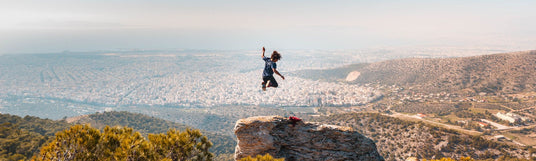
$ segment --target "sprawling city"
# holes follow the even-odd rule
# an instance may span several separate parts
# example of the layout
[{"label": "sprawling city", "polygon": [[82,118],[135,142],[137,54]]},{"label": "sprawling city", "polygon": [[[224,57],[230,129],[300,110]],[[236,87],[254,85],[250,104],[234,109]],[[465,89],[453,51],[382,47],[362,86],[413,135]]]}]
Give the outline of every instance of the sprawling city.
[{"label": "sprawling city", "polygon": [[[417,53],[433,53],[431,54],[421,54],[420,57],[451,57],[465,52],[475,54],[489,52],[490,49],[413,49],[395,51],[387,49],[372,49],[368,50],[342,50],[338,51],[302,50],[282,51],[283,59],[278,64],[278,68],[287,79],[276,78],[281,86],[277,89],[270,88],[266,91],[261,90],[261,75],[264,63],[260,51],[129,51],[25,55],[4,55],[0,67],[0,113],[29,114],[57,119],[66,116],[73,116],[122,107],[137,106],[182,107],[190,108],[203,107],[215,107],[229,105],[250,105],[272,107],[354,106],[365,104],[382,96],[382,93],[372,86],[346,83],[343,79],[337,82],[306,79],[296,76],[297,71],[309,69],[327,69],[362,62],[374,62],[389,59],[413,56]],[[43,114],[35,113],[34,104],[39,104],[41,108],[51,108],[55,115],[46,114],[48,110],[39,110]],[[66,106],[69,108],[55,108]]]},{"label": "sprawling city", "polygon": [[[380,147],[382,154],[396,160],[414,156],[409,154],[429,158],[435,155],[470,156],[477,158],[496,158],[498,154],[509,153],[517,157],[530,157],[530,148],[536,144],[535,133],[529,129],[535,127],[534,108],[536,93],[525,90],[513,93],[497,91],[515,89],[521,85],[501,87],[488,80],[484,86],[478,84],[465,86],[463,90],[450,90],[460,88],[455,81],[438,81],[455,84],[439,86],[439,92],[434,87],[436,78],[434,74],[440,73],[447,78],[473,79],[486,73],[489,69],[472,69],[462,63],[474,64],[481,63],[501,64],[493,61],[519,61],[492,68],[498,70],[527,69],[532,51],[506,54],[492,54],[501,51],[493,49],[463,49],[449,48],[419,49],[319,50],[282,50],[283,59],[277,62],[278,71],[287,79],[276,77],[280,87],[261,90],[263,64],[260,51],[239,50],[234,51],[191,50],[74,52],[73,53],[0,55],[0,113],[23,117],[29,121],[35,116],[63,123],[85,123],[98,126],[102,124],[91,118],[109,115],[100,119],[111,120],[126,117],[132,119],[161,119],[193,127],[217,135],[226,137],[235,135],[232,130],[237,120],[254,116],[296,116],[313,121],[324,122],[335,121],[334,124],[353,127],[365,135],[375,139]],[[382,82],[358,83],[357,78],[372,74],[384,75]],[[227,156],[233,145],[227,137],[223,142],[213,141],[225,151],[218,153]],[[426,142],[427,146],[437,143],[435,151],[421,151],[427,147],[420,147],[425,138],[434,140]],[[508,82],[509,77],[530,78],[516,72],[502,72],[513,76],[500,78],[502,82]],[[418,79],[395,74],[411,74],[416,72],[420,74]],[[460,138],[472,138],[462,145],[455,144]],[[473,151],[461,152],[467,145],[476,146]],[[433,63],[443,63],[440,70],[429,71],[438,65]],[[506,151],[495,151],[501,147],[511,147]],[[465,67],[460,73],[452,72],[459,67]],[[114,123],[141,122],[137,121],[115,121]],[[464,59],[461,55],[474,55]],[[470,155],[476,151],[479,155]],[[359,65],[366,64],[366,69]]]}]

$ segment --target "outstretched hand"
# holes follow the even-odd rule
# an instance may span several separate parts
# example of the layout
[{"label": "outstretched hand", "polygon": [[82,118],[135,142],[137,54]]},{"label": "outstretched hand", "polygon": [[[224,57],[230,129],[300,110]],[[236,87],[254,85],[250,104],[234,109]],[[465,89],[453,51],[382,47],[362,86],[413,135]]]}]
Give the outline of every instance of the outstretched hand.
[{"label": "outstretched hand", "polygon": [[262,48],[263,52],[265,52],[265,47]]},{"label": "outstretched hand", "polygon": [[285,77],[283,76],[280,77],[284,80],[285,80]]}]

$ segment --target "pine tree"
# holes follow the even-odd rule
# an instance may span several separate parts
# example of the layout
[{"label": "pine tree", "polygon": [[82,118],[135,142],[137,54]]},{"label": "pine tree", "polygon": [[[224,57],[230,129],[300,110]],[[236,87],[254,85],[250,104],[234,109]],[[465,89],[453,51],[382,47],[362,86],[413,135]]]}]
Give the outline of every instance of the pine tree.
[{"label": "pine tree", "polygon": [[144,160],[169,160],[173,161],[184,160],[212,160],[213,154],[208,151],[212,144],[199,130],[187,130],[183,132],[171,129],[165,134],[149,134],[149,140],[145,139],[139,132],[135,132],[132,128],[124,127],[112,127],[106,126],[102,132],[95,128],[93,128],[88,125],[75,125],[68,129],[62,132],[58,132],[55,139],[46,146],[42,148],[40,155],[34,160],[60,160],[64,161],[75,160],[125,160],[129,161]]},{"label": "pine tree", "polygon": [[166,134],[149,134],[148,139],[149,137],[150,142],[154,145],[154,149],[159,156],[163,158],[169,158],[174,161],[183,160],[212,160],[213,155],[209,151],[209,149],[212,145],[212,143],[208,141],[207,137],[203,136],[199,130],[192,130],[188,129],[184,132],[181,132],[174,129],[170,129]]},{"label": "pine tree", "polygon": [[88,125],[76,125],[62,132],[58,132],[54,141],[53,141],[46,146],[42,148],[40,155],[37,159],[42,160],[62,160],[66,161],[73,160],[97,160],[99,156],[98,157],[100,147],[98,144],[101,137],[99,130],[92,128]]}]

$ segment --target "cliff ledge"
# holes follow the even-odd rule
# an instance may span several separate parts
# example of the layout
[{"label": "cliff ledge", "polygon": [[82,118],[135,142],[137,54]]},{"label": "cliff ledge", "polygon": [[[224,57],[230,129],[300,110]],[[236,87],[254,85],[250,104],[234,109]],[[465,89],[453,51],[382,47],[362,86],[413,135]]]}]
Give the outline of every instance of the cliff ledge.
[{"label": "cliff ledge", "polygon": [[240,159],[249,156],[263,155],[268,153],[276,158],[280,158],[284,157],[287,161],[300,160],[365,160],[369,161],[380,160],[385,160],[379,154],[373,141],[348,127],[329,125],[299,121],[294,124],[292,120],[278,116],[259,116],[238,120],[234,129],[238,142],[235,152],[235,159]]}]

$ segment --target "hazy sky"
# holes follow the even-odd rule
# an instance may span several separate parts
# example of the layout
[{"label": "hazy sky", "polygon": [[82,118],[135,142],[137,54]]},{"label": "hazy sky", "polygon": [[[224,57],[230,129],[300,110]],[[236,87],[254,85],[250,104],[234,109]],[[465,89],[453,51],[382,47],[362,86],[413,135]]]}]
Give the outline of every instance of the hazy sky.
[{"label": "hazy sky", "polygon": [[351,1],[325,0],[269,0],[261,1],[253,0],[233,1],[215,0],[197,1],[153,0],[149,1],[134,0],[0,0],[0,53],[59,52],[66,50],[75,51],[130,49],[256,49],[262,46],[281,49],[353,49],[388,46],[488,46],[529,48],[536,49],[536,0],[450,0],[440,1],[421,0],[393,1],[378,0],[370,1],[355,0]]}]

